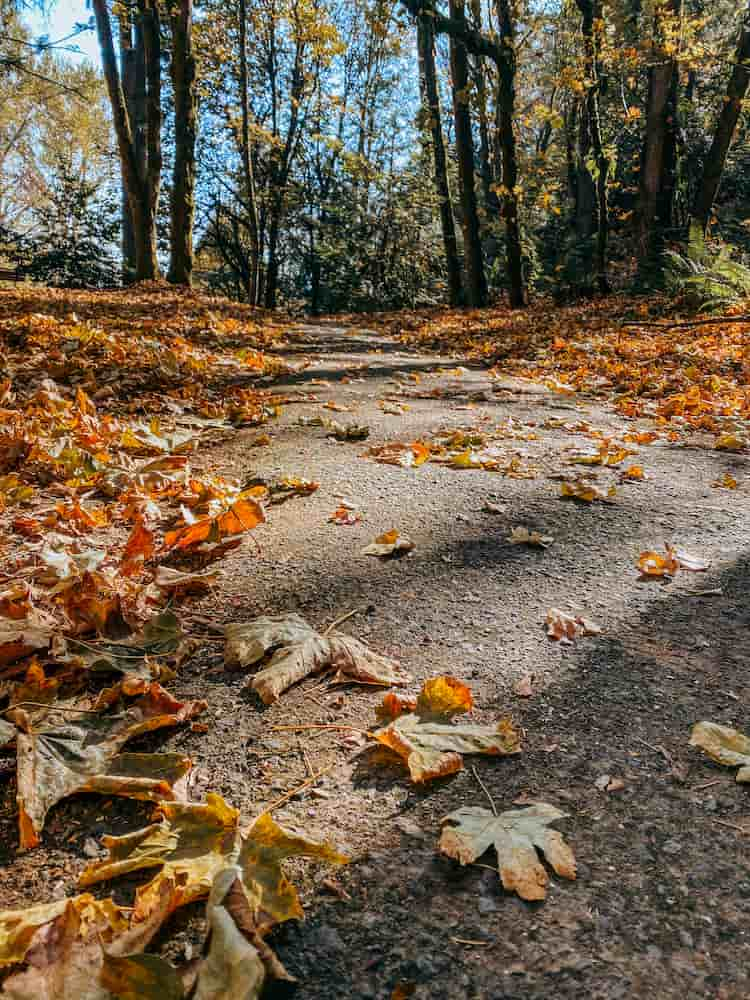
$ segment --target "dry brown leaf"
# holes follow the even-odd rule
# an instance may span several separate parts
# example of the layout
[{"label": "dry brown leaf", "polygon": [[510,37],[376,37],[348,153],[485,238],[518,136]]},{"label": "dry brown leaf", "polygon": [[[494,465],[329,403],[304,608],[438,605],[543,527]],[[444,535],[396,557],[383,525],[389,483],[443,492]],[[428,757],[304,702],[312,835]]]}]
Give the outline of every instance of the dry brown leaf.
[{"label": "dry brown leaf", "polygon": [[401,556],[411,552],[415,547],[414,543],[406,536],[401,536],[397,529],[393,529],[378,536],[374,542],[362,549],[361,554],[385,557]]},{"label": "dry brown leaf", "polygon": [[613,502],[612,499],[616,494],[615,486],[611,486],[606,493],[593,484],[581,480],[577,480],[573,482],[563,482],[561,485],[561,496],[565,498],[577,499],[586,502],[600,501],[605,502]]},{"label": "dry brown leaf", "polygon": [[308,676],[325,671],[335,671],[334,680],[386,686],[408,683],[409,677],[395,662],[376,653],[355,638],[335,631],[325,635],[320,634],[297,614],[261,617],[248,623],[232,623],[226,627],[225,663],[231,667],[252,667],[272,656],[248,684],[269,705],[292,685]]},{"label": "dry brown leaf", "polygon": [[22,619],[11,619],[0,617],[0,666],[4,666],[49,646],[55,631],[53,618],[33,608]]},{"label": "dry brown leaf", "polygon": [[482,807],[463,807],[448,815],[443,822],[456,824],[444,827],[439,843],[440,851],[464,864],[473,863],[493,845],[497,853],[499,873],[504,888],[527,900],[540,900],[545,898],[549,876],[537,856],[537,850],[542,851],[548,863],[558,875],[572,880],[576,879],[576,862],[572,851],[559,832],[549,829],[549,824],[567,815],[547,803],[537,803],[524,809],[506,811],[497,816]]},{"label": "dry brown leaf", "polygon": [[374,458],[377,462],[411,468],[416,468],[427,462],[430,456],[430,449],[422,441],[416,441],[410,444],[405,444],[401,442],[390,442],[381,446],[370,448],[365,454]]},{"label": "dry brown leaf", "polygon": [[[191,761],[180,753],[155,754],[119,753],[121,746],[137,735],[190,720],[205,709],[206,702],[178,702],[157,683],[123,682],[103,693],[95,706],[102,714],[89,714],[55,725],[37,726],[17,735],[19,824],[21,848],[37,846],[48,810],[61,799],[80,792],[95,792],[107,795],[121,795],[138,799],[155,800],[173,798],[173,785],[190,770]],[[125,696],[138,695],[137,700],[127,705]],[[121,710],[112,714],[103,710],[111,707]]]},{"label": "dry brown leaf", "polygon": [[167,566],[159,566],[156,571],[154,582],[157,588],[163,592],[171,594],[179,599],[188,595],[200,595],[209,591],[218,581],[219,573],[215,571],[203,572],[182,572]]},{"label": "dry brown leaf", "polygon": [[[174,970],[160,958],[140,954],[157,932],[168,912],[168,899],[164,893],[150,919],[137,925],[129,925],[130,910],[116,906],[111,899],[97,900],[88,893],[33,907],[24,910],[0,912],[0,967],[26,961],[27,967],[6,977],[0,996],[13,1000],[112,1000],[113,996],[127,1000],[181,1000],[182,994],[168,991],[169,984],[174,982]],[[166,974],[156,975],[159,962]]]},{"label": "dry brown leaf", "polygon": [[702,721],[693,726],[689,745],[700,749],[716,762],[729,767],[739,767],[735,781],[742,783],[750,783],[750,739],[738,730],[719,724],[706,721]]},{"label": "dry brown leaf", "polygon": [[672,577],[681,569],[693,572],[705,572],[708,568],[708,564],[702,560],[679,548],[675,548],[665,542],[665,550],[664,554],[652,550],[641,553],[636,564],[642,575],[648,577]]},{"label": "dry brown leaf", "polygon": [[267,814],[262,814],[244,836],[239,831],[239,812],[227,805],[219,795],[209,793],[202,804],[164,802],[157,808],[158,821],[143,829],[121,837],[104,837],[103,842],[110,852],[109,858],[91,863],[80,876],[80,885],[86,886],[138,870],[158,867],[159,871],[148,883],[137,890],[134,914],[135,921],[145,920],[157,906],[164,881],[175,886],[172,901],[173,908],[207,897],[217,875],[229,866],[236,866],[242,871],[242,880],[255,925],[261,934],[282,921],[301,918],[303,913],[296,891],[282,873],[281,862],[288,857],[310,857],[336,864],[346,863],[348,859],[327,844],[309,840],[282,828]]},{"label": "dry brown leaf", "polygon": [[720,488],[734,490],[738,488],[738,482],[729,472],[725,472],[722,478],[714,481],[710,484],[714,488]]},{"label": "dry brown leaf", "polygon": [[454,773],[463,769],[462,754],[508,755],[520,752],[520,737],[510,720],[502,719],[496,727],[469,724],[453,725],[449,720],[454,716],[469,711],[472,706],[471,693],[468,687],[450,677],[439,677],[426,682],[412,712],[403,713],[403,703],[388,697],[379,712],[380,717],[389,717],[393,720],[384,728],[375,731],[372,735],[379,742],[390,748],[405,761],[413,781],[419,783]]},{"label": "dry brown leaf", "polygon": [[546,620],[548,637],[556,641],[571,642],[579,636],[587,636],[600,634],[602,630],[597,624],[580,616],[572,616],[557,608],[549,608]]},{"label": "dry brown leaf", "polygon": [[183,550],[189,549],[203,543],[215,544],[226,538],[244,533],[253,529],[265,521],[265,515],[259,503],[253,497],[245,497],[237,500],[229,508],[219,515],[203,518],[166,533],[165,538],[165,550],[176,548]]},{"label": "dry brown leaf", "polygon": [[554,537],[547,535],[543,535],[536,530],[530,531],[526,526],[516,526],[511,529],[511,535],[506,539],[512,544],[523,544],[545,548],[554,543]]}]

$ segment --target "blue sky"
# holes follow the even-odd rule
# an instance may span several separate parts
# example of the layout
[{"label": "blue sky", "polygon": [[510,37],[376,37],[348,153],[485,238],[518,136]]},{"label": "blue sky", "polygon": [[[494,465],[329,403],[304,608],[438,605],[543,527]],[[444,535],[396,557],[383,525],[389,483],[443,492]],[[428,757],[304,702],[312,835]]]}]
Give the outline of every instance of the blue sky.
[{"label": "blue sky", "polygon": [[[86,0],[53,0],[50,10],[47,15],[33,14],[27,16],[26,20],[34,36],[48,35],[52,42],[67,35],[73,30],[77,22],[88,22],[92,12],[86,6]],[[95,31],[87,31],[78,36],[69,43],[78,47],[81,53],[60,52],[59,55],[77,63],[87,59],[95,63],[100,62]]]}]

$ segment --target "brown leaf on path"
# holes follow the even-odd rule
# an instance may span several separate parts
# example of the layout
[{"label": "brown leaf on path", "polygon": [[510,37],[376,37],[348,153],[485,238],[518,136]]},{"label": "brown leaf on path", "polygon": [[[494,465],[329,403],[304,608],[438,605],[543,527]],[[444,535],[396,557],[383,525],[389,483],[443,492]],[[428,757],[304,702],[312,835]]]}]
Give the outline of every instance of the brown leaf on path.
[{"label": "brown leaf on path", "polygon": [[611,486],[606,493],[596,486],[588,482],[581,480],[577,480],[573,482],[563,482],[561,485],[561,496],[565,498],[569,498],[578,500],[589,503],[595,501],[611,503],[616,493],[615,487]]},{"label": "brown leaf on path", "polygon": [[664,554],[652,550],[641,553],[636,564],[641,573],[645,577],[672,577],[681,569],[693,572],[705,572],[708,568],[708,564],[703,560],[688,553],[684,550],[665,543],[665,550]]},{"label": "brown leaf on path", "polygon": [[185,550],[206,542],[215,544],[226,538],[250,531],[265,521],[265,515],[258,501],[250,497],[241,497],[219,515],[204,518],[165,533],[165,551],[174,548]]},{"label": "brown leaf on path", "polygon": [[506,539],[512,544],[523,544],[545,548],[554,543],[554,538],[548,535],[544,535],[535,530],[531,531],[526,526],[516,526],[511,529],[511,535]]},{"label": "brown leaf on path", "polygon": [[377,462],[409,468],[418,468],[430,459],[430,450],[422,441],[416,441],[410,444],[395,441],[379,446],[370,448],[364,455],[374,458]]},{"label": "brown leaf on path", "polygon": [[[55,725],[43,725],[17,735],[17,770],[20,841],[22,850],[37,846],[48,810],[63,798],[81,791],[151,800],[169,799],[174,796],[173,785],[189,771],[192,762],[180,753],[146,754],[119,752],[122,746],[137,735],[192,719],[206,708],[206,702],[178,702],[157,683],[123,682],[101,694],[94,706],[96,712]],[[124,701],[127,696],[137,696],[137,700],[129,704]],[[111,707],[120,708],[113,714],[104,711]]]},{"label": "brown leaf on path", "polygon": [[725,472],[722,478],[714,480],[710,485],[714,488],[721,488],[731,490],[737,489],[738,483],[731,473]]},{"label": "brown leaf on path", "polygon": [[362,519],[360,514],[349,508],[347,506],[341,505],[329,516],[328,521],[335,524],[349,526],[360,522]]},{"label": "brown leaf on path", "polygon": [[376,537],[375,541],[361,550],[361,554],[383,557],[392,557],[404,555],[412,551],[415,547],[414,543],[407,536],[401,536],[397,529],[392,529]]},{"label": "brown leaf on path", "polygon": [[740,767],[735,777],[738,783],[750,783],[750,738],[737,730],[723,725],[702,720],[693,726],[689,745],[699,748],[717,763],[730,767]]},{"label": "brown leaf on path", "polygon": [[178,600],[189,595],[201,595],[207,593],[219,580],[219,572],[184,572],[165,566],[157,566],[153,584],[161,591],[170,594]]},{"label": "brown leaf on path", "polygon": [[170,992],[168,987],[174,983],[174,969],[156,956],[140,954],[156,934],[168,913],[168,894],[164,894],[149,920],[135,926],[129,923],[130,910],[116,905],[111,899],[97,900],[88,893],[18,911],[0,912],[0,967],[27,961],[27,967],[6,977],[0,996],[13,1000],[112,1000],[114,995],[122,1000],[182,1000],[182,993]]},{"label": "brown leaf on path", "polygon": [[454,773],[463,769],[462,754],[508,755],[520,752],[520,737],[510,720],[502,719],[496,727],[470,724],[454,725],[449,720],[455,715],[467,712],[472,708],[471,693],[467,686],[449,677],[439,677],[426,682],[412,712],[401,712],[394,718],[393,712],[405,707],[388,696],[378,714],[382,718],[386,712],[391,719],[387,726],[374,732],[372,737],[392,750],[405,761],[413,781],[419,783]]},{"label": "brown leaf on path", "polygon": [[513,686],[513,690],[516,695],[525,698],[530,697],[534,694],[532,685],[534,678],[534,673],[525,673]]},{"label": "brown leaf on path", "polygon": [[548,863],[558,875],[572,880],[576,879],[576,862],[572,851],[559,832],[548,829],[551,823],[568,815],[548,804],[537,803],[524,809],[506,811],[497,816],[482,807],[463,807],[448,815],[443,822],[456,825],[445,826],[439,842],[440,851],[464,865],[475,861],[493,845],[497,853],[499,873],[504,888],[527,900],[540,900],[545,898],[549,876],[537,856],[537,851],[543,852]]},{"label": "brown leaf on path", "polygon": [[91,863],[80,876],[79,884],[86,886],[138,870],[159,867],[159,872],[136,892],[134,921],[146,920],[157,905],[164,881],[175,887],[172,899],[172,909],[208,896],[217,874],[235,864],[242,873],[242,880],[255,925],[261,935],[279,922],[304,916],[301,905],[294,886],[283,875],[281,863],[287,857],[309,857],[335,864],[343,864],[348,860],[329,844],[308,840],[281,827],[267,814],[262,814],[244,835],[239,831],[239,812],[225,803],[221,796],[209,792],[204,803],[161,802],[157,811],[158,821],[143,829],[120,837],[104,837],[103,842],[110,852],[108,858]]},{"label": "brown leaf on path", "polygon": [[587,636],[600,634],[602,630],[597,624],[580,616],[572,616],[557,608],[549,608],[546,619],[547,633],[548,637],[556,641],[571,642],[579,636]]},{"label": "brown leaf on path", "polygon": [[225,627],[225,664],[230,667],[250,667],[261,664],[270,653],[270,658],[248,684],[266,704],[272,703],[292,685],[308,676],[325,671],[335,671],[334,680],[386,686],[406,684],[410,678],[395,662],[376,653],[356,638],[335,631],[322,636],[297,614],[260,617],[248,623],[233,623]]},{"label": "brown leaf on path", "polygon": [[134,525],[121,559],[120,570],[125,576],[134,576],[143,568],[144,563],[153,557],[155,548],[154,534],[147,526],[141,513],[136,516]]},{"label": "brown leaf on path", "polygon": [[630,466],[621,473],[621,479],[628,481],[642,481],[647,478],[643,469],[640,465],[635,464]]},{"label": "brown leaf on path", "polygon": [[55,632],[55,623],[51,617],[32,607],[27,615],[20,619],[0,617],[0,667],[14,662],[35,652],[48,648]]}]

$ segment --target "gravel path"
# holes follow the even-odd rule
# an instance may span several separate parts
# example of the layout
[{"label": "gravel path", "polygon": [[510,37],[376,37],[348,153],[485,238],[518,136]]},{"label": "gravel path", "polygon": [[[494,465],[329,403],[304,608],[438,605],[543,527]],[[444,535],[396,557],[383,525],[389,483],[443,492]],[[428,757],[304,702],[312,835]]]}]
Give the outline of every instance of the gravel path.
[{"label": "gravel path", "polygon": [[[219,595],[197,604],[196,613],[221,623],[294,610],[321,628],[355,608],[361,611],[341,627],[401,662],[416,681],[446,672],[471,684],[478,721],[492,722],[509,713],[524,730],[523,753],[517,757],[469,759],[500,810],[520,801],[546,800],[570,815],[558,825],[579,859],[577,882],[553,878],[546,902],[529,904],[501,890],[491,854],[465,869],[435,853],[441,818],[462,805],[488,805],[472,769],[417,789],[401,769],[371,753],[346,762],[352,748],[338,731],[271,732],[271,726],[310,722],[368,727],[383,693],[352,687],[327,689],[318,678],[302,683],[267,710],[243,689],[245,676],[223,670],[220,642],[183,669],[174,693],[209,699],[209,732],[175,734],[158,745],[188,751],[196,762],[190,794],[220,791],[249,818],[317,770],[339,762],[311,791],[294,798],[274,813],[279,821],[331,839],[355,859],[342,871],[291,866],[292,878],[303,885],[308,920],[282,928],[273,941],[288,969],[300,978],[299,1000],[390,998],[399,983],[413,998],[750,997],[748,926],[748,790],[687,746],[691,725],[703,718],[747,729],[748,653],[747,559],[750,546],[750,483],[744,458],[662,439],[638,450],[646,481],[621,484],[619,468],[602,471],[598,483],[618,486],[611,503],[580,504],[560,497],[559,475],[572,473],[564,450],[592,443],[577,425],[615,435],[637,429],[599,401],[563,395],[517,379],[492,379],[482,370],[455,371],[457,360],[415,354],[377,336],[330,325],[304,328],[285,358],[310,365],[273,383],[273,389],[296,398],[268,430],[271,446],[256,446],[260,431],[247,431],[203,454],[211,470],[239,477],[293,475],[319,480],[319,491],[271,509],[268,522],[226,560]],[[361,456],[368,447],[388,441],[431,440],[443,429],[480,428],[537,473],[532,479],[428,464],[414,470],[379,464]],[[639,581],[634,560],[667,540],[710,561],[707,574],[679,574],[672,584]],[[42,900],[52,885],[67,891],[80,850],[56,842],[54,814],[28,883]],[[602,626],[602,634],[565,646],[548,641],[543,622],[552,605],[585,615]],[[377,534],[395,527],[417,544],[412,555],[388,563],[359,553]],[[299,419],[319,416],[370,427],[369,441],[338,443]],[[526,525],[556,539],[548,551],[509,544],[506,539],[514,525]],[[82,837],[98,833],[98,807],[61,804],[58,827],[77,807]],[[343,496],[356,505],[363,521],[350,527],[327,522]],[[711,487],[728,470],[740,483],[734,491]],[[400,415],[382,412],[387,396],[410,407]],[[519,697],[513,687],[530,674],[532,697]],[[187,915],[177,943],[194,933]],[[349,411],[322,409],[328,400]]]}]

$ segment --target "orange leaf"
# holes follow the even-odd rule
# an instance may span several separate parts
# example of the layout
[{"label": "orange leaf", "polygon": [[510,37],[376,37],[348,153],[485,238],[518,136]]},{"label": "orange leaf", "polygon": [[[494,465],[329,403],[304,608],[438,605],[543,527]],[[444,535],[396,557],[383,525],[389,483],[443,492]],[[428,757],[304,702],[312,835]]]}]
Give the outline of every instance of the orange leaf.
[{"label": "orange leaf", "polygon": [[241,534],[254,528],[266,520],[262,507],[255,499],[245,498],[237,501],[223,513],[215,517],[208,517],[169,532],[165,535],[165,549],[178,548],[184,550],[205,542],[217,543],[226,537]]}]

